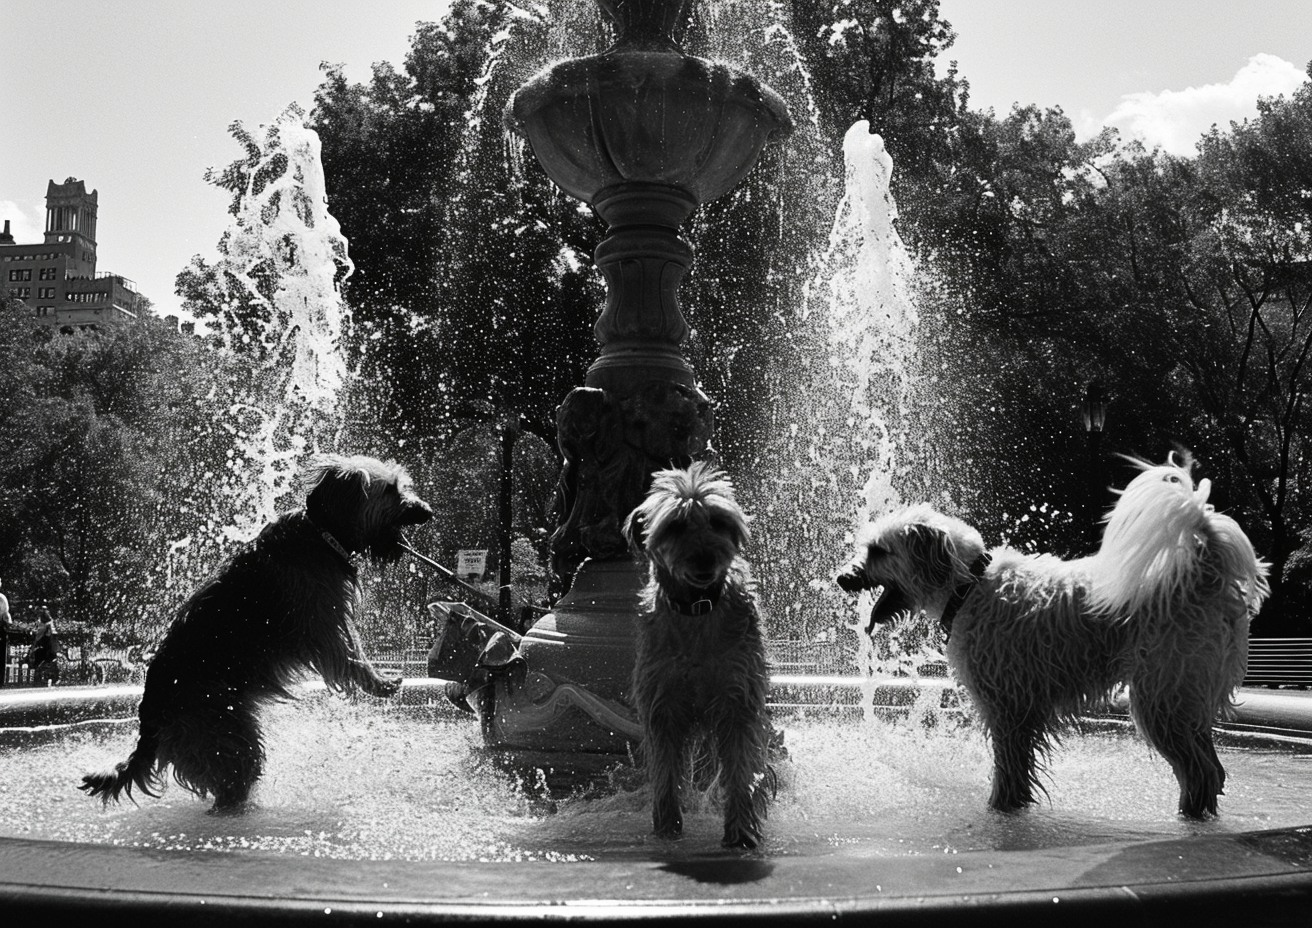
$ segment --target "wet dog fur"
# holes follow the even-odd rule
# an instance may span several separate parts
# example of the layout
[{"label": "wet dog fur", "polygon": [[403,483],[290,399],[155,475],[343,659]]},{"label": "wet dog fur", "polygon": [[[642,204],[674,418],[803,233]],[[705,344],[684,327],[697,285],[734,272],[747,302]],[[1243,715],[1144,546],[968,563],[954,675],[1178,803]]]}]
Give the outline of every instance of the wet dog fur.
[{"label": "wet dog fur", "polygon": [[683,825],[679,794],[687,775],[689,750],[698,734],[705,734],[719,767],[719,780],[724,798],[724,847],[755,848],[761,843],[767,808],[767,754],[772,729],[766,712],[767,672],[762,628],[749,567],[741,552],[750,538],[747,518],[737,504],[728,478],[708,465],[697,461],[689,468],[657,471],[647,497],[626,520],[624,531],[636,553],[645,554],[650,574],[642,596],[632,694],[644,729],[643,753],[653,792],[653,827],[658,837],[680,837]]},{"label": "wet dog fur", "polygon": [[307,495],[305,509],[282,514],[183,603],[148,669],[139,714],[139,739],[128,759],[103,772],[85,775],[80,789],[107,802],[138,791],[157,796],[170,765],[176,783],[204,798],[213,796],[216,813],[241,809],[262,772],[265,754],[259,718],[263,704],[292,696],[288,688],[308,671],[319,675],[334,691],[357,689],[374,696],[391,696],[400,688],[400,678],[379,674],[364,654],[354,622],[361,598],[354,555],[385,562],[398,558],[403,528],[428,521],[432,511],[413,489],[404,468],[370,458],[324,455],[314,458],[298,477]]},{"label": "wet dog fur", "polygon": [[1048,755],[1063,725],[1105,702],[1117,687],[1128,684],[1132,718],[1143,737],[1169,762],[1180,787],[1178,811],[1193,819],[1216,813],[1226,774],[1213,746],[1213,720],[1228,709],[1245,672],[1249,621],[1269,592],[1267,569],[1236,522],[1207,505],[1210,482],[1193,483],[1190,460],[1172,457],[1162,467],[1136,460],[1142,471],[1129,485],[1108,517],[1100,549],[1091,557],[1067,560],[1000,547],[987,552],[978,531],[923,504],[882,517],[867,528],[837,582],[848,592],[883,589],[872,611],[872,625],[920,611],[950,623],[946,655],[956,677],[969,693],[993,745],[992,808],[1011,812],[1033,802]]}]

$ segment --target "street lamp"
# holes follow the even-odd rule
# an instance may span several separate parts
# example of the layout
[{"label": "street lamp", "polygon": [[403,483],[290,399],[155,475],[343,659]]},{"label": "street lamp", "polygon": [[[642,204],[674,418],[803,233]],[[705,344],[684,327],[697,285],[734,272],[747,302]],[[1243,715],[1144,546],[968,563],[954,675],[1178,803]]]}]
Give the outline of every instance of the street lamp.
[{"label": "street lamp", "polygon": [[1090,381],[1081,405],[1081,414],[1088,441],[1090,487],[1088,497],[1089,516],[1087,521],[1091,535],[1091,548],[1096,549],[1099,544],[1099,528],[1103,495],[1102,462],[1102,439],[1106,418],[1107,403],[1104,389],[1098,381]]}]

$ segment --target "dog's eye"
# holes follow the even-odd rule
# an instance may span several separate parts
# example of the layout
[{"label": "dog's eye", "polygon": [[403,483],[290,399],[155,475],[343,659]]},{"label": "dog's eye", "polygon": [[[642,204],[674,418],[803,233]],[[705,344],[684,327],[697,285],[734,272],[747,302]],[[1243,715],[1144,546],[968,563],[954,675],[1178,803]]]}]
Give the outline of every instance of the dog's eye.
[{"label": "dog's eye", "polygon": [[1163,478],[1165,482],[1176,484],[1180,484],[1181,482],[1180,478],[1176,475],[1172,474],[1168,474]]}]

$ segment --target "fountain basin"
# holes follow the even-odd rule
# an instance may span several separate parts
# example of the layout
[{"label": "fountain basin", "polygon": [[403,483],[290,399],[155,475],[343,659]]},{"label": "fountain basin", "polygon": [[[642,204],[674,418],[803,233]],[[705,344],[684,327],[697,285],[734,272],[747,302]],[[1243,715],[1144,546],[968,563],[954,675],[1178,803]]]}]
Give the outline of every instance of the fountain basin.
[{"label": "fountain basin", "polygon": [[667,185],[686,191],[700,204],[714,200],[738,184],[756,162],[767,141],[787,135],[793,127],[785,101],[766,86],[724,64],[666,51],[628,50],[560,62],[541,72],[516,92],[507,109],[506,120],[513,130],[530,140],[533,150],[551,179],[569,195],[592,204],[604,189],[628,183]]},{"label": "fountain basin", "polygon": [[[979,768],[978,736],[959,747],[928,743],[932,758],[917,774],[916,790],[970,810],[945,839],[899,850],[898,821],[857,825],[842,796],[832,820],[810,820],[809,807],[781,802],[770,828],[778,837],[761,855],[721,851],[713,812],[691,816],[683,842],[650,839],[641,797],[628,804],[533,819],[547,830],[530,859],[442,860],[328,859],[263,851],[122,847],[40,838],[0,837],[0,906],[17,916],[66,918],[120,916],[144,923],[297,924],[312,921],[504,924],[566,920],[596,924],[719,920],[726,923],[833,920],[927,924],[992,920],[1077,922],[1116,918],[1136,922],[1194,915],[1209,923],[1232,914],[1241,925],[1300,915],[1312,904],[1312,828],[1285,814],[1282,828],[1248,830],[1253,811],[1241,805],[1251,773],[1232,767],[1232,791],[1215,822],[1186,826],[1169,813],[1174,786],[1164,764],[1144,778],[1163,828],[1153,837],[1134,827],[1109,839],[1100,826],[1070,829],[1069,796],[1087,792],[1106,776],[1097,770],[1078,786],[1066,769],[1054,773],[1054,804],[1012,817],[977,810],[988,793]],[[1312,695],[1245,690],[1238,724],[1285,732],[1271,744],[1251,734],[1227,735],[1226,765],[1280,743],[1289,753],[1266,758],[1290,794],[1306,798],[1312,777]],[[878,736],[862,747],[864,722],[833,723],[824,768],[845,755],[870,766],[883,754],[895,762],[918,749],[917,735]],[[185,799],[162,819],[168,828],[203,829],[214,823],[201,803]],[[1104,749],[1108,770],[1144,753],[1128,733]],[[845,705],[857,681],[817,681],[822,703]],[[450,733],[473,729],[435,701],[429,710]],[[794,677],[775,690],[798,703],[808,691],[806,680]],[[436,683],[413,680],[417,703],[437,694]],[[590,847],[572,838],[599,818],[602,824]],[[2,711],[28,694],[0,694],[0,727],[12,727]],[[157,801],[145,800],[141,809],[124,808],[124,819],[153,814]],[[8,805],[25,801],[26,788],[10,779]],[[805,731],[791,747],[800,760],[812,751]],[[852,776],[853,788],[861,791],[883,774]],[[799,793],[814,770],[805,770],[787,788]],[[69,770],[69,803],[84,799],[70,788],[79,770]],[[949,767],[957,756],[969,770],[957,776]],[[393,730],[383,725],[378,741],[396,741]],[[490,804],[469,810],[471,819],[487,814]],[[420,802],[439,803],[443,794],[431,791]],[[242,819],[218,824],[241,830]],[[1113,783],[1118,802],[1126,784]],[[1049,833],[1051,822],[1069,831]],[[343,759],[344,774],[356,761]]]}]

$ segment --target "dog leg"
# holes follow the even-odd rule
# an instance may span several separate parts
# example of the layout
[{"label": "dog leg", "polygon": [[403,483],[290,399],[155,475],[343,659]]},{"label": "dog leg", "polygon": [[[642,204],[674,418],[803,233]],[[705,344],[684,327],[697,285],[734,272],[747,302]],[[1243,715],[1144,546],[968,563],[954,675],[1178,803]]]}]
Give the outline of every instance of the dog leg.
[{"label": "dog leg", "polygon": [[684,738],[690,726],[680,720],[649,716],[645,728],[644,750],[653,797],[653,834],[663,838],[677,838],[681,836],[683,823],[678,793],[684,774]]},{"label": "dog leg", "polygon": [[995,810],[1006,812],[1017,811],[1035,802],[1034,789],[1042,789],[1038,777],[1042,767],[1040,758],[1047,746],[1045,727],[1031,716],[1027,715],[1017,719],[988,725],[993,744],[994,766],[989,807]]},{"label": "dog leg", "polygon": [[[395,695],[402,686],[402,678],[400,674],[381,675],[365,654],[363,645],[353,621],[348,618],[341,630],[345,653],[345,665],[341,673],[348,682],[370,696],[385,698]],[[335,681],[329,678],[339,675],[327,664],[324,668],[325,682],[332,686]]]},{"label": "dog leg", "polygon": [[1222,794],[1226,776],[1225,770],[1215,750],[1210,724],[1200,727],[1197,722],[1183,718],[1177,707],[1181,704],[1168,693],[1152,693],[1153,699],[1144,698],[1149,694],[1137,692],[1131,687],[1132,715],[1142,735],[1170,764],[1180,788],[1178,810],[1185,817],[1200,819],[1218,812],[1218,796]]},{"label": "dog leg", "polygon": [[1226,775],[1224,767],[1216,753],[1210,730],[1195,732],[1191,742],[1187,761],[1182,764],[1172,760],[1172,767],[1180,787],[1179,810],[1184,816],[1195,819],[1218,814],[1218,796],[1223,794]]},{"label": "dog leg", "polygon": [[762,841],[767,799],[766,787],[769,728],[758,721],[764,717],[764,705],[758,711],[744,706],[737,708],[720,719],[715,730],[716,747],[725,797],[725,822],[722,846],[729,848],[756,848]]},{"label": "dog leg", "polygon": [[243,700],[240,695],[230,693],[225,697],[215,697],[222,709],[197,713],[194,725],[172,727],[161,734],[160,758],[173,765],[174,777],[179,784],[199,795],[214,797],[213,813],[220,814],[239,812],[249,799],[251,791],[262,774],[265,757],[258,717],[258,703]]}]

